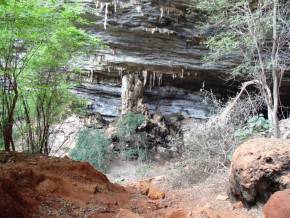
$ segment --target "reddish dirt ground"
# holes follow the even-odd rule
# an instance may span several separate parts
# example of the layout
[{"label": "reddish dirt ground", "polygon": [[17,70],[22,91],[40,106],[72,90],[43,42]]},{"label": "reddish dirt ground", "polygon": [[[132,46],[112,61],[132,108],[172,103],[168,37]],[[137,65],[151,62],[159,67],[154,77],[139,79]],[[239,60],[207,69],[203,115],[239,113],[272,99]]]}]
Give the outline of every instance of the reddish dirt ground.
[{"label": "reddish dirt ground", "polygon": [[190,192],[194,192],[194,189],[188,190],[167,190],[163,192],[158,189],[153,180],[148,180],[144,181],[124,187],[110,182],[106,176],[96,170],[87,163],[81,163],[67,159],[49,158],[41,156],[34,156],[23,154],[8,154],[2,153],[0,156],[0,217],[6,218],[39,217],[49,218],[56,217],[66,218],[71,217],[108,218],[143,218],[218,218],[244,218],[253,217],[243,209],[236,209],[233,207],[226,207],[222,206],[216,209],[214,205],[205,205],[211,200],[204,198],[199,201],[205,203],[202,207],[195,201],[188,197]]}]

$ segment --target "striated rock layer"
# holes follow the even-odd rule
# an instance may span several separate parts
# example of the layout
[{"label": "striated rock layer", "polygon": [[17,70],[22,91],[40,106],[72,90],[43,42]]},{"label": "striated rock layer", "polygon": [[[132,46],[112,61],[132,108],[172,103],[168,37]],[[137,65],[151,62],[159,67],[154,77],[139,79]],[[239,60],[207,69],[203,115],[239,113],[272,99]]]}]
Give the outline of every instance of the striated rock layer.
[{"label": "striated rock layer", "polygon": [[201,29],[199,24],[203,17],[198,11],[194,10],[193,6],[186,1],[167,1],[145,0],[137,1],[89,1],[85,2],[87,12],[84,16],[90,20],[93,24],[85,27],[91,32],[101,39],[110,48],[99,51],[95,56],[89,57],[79,57],[79,60],[74,61],[78,67],[89,74],[93,73],[92,78],[99,81],[103,79],[118,80],[118,77],[127,73],[144,73],[148,74],[148,82],[151,86],[158,83],[169,84],[175,83],[180,86],[194,86],[197,91],[205,81],[206,86],[213,88],[226,87],[231,85],[222,80],[225,75],[235,64],[238,60],[238,57],[233,57],[217,64],[209,64],[202,61],[208,50],[201,43],[203,39]]},{"label": "striated rock layer", "polygon": [[[209,117],[211,113],[211,106],[204,103],[200,92],[193,92],[183,89],[170,86],[164,86],[162,87],[153,87],[150,91],[150,89],[145,90],[143,98],[143,102],[145,103],[148,108],[149,112],[159,112],[164,115],[179,113],[186,117],[202,118],[203,119]],[[104,83],[100,84],[96,83],[85,83],[81,86],[75,87],[73,91],[75,93],[83,98],[86,98],[90,100],[90,102],[88,110],[94,113],[98,112],[98,113],[102,114],[104,118],[108,119],[112,119],[120,114],[121,104],[121,89],[120,85],[110,83],[108,84]],[[137,106],[137,101],[135,105]]]},{"label": "striated rock layer", "polygon": [[[201,26],[201,21],[204,21],[205,17],[200,11],[196,10],[194,6],[190,1],[180,0],[176,1],[162,0],[127,0],[123,1],[115,0],[81,0],[85,6],[84,16],[92,23],[84,27],[93,34],[101,39],[108,47],[96,52],[96,54],[89,57],[79,57],[72,61],[71,68],[75,67],[80,68],[83,74],[87,77],[89,82],[98,83],[102,83],[108,86],[120,85],[123,75],[135,73],[142,74],[145,78],[145,91],[155,86],[168,86],[182,89],[190,93],[198,91],[202,88],[213,91],[224,96],[234,95],[239,87],[239,79],[235,80],[230,80],[229,71],[238,63],[240,58],[238,54],[234,54],[215,64],[210,64],[204,61],[204,57],[208,54],[208,51],[202,43],[207,35],[211,35],[211,29],[204,30]],[[282,99],[289,97],[290,90],[289,73],[285,71],[285,78],[283,82],[281,91]],[[109,104],[113,105],[114,114],[116,114],[115,107],[118,99],[109,99]],[[170,103],[175,104],[180,104],[180,98],[170,98]],[[191,101],[191,107],[185,107],[189,110],[195,107],[195,102]],[[106,101],[101,101],[102,105]],[[289,104],[287,100],[283,102]]]}]

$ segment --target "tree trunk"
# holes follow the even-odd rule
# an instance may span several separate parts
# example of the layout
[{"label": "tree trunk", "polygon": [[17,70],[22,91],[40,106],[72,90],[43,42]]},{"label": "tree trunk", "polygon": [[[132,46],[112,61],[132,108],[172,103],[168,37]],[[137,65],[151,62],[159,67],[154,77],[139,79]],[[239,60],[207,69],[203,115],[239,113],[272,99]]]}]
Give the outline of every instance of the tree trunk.
[{"label": "tree trunk", "polygon": [[273,89],[272,94],[273,100],[272,121],[273,135],[276,139],[280,137],[280,132],[278,115],[279,99],[279,76],[280,74],[278,69],[277,68],[277,63],[278,59],[277,54],[278,46],[277,42],[278,38],[277,33],[277,14],[278,0],[273,0],[273,15],[272,20],[273,24],[273,41],[271,59],[272,65],[272,69]]},{"label": "tree trunk", "polygon": [[27,105],[24,99],[23,98],[23,103],[25,118],[28,129],[28,147],[30,147],[33,154],[35,151],[34,140],[33,136],[32,125],[29,113],[29,110]]},{"label": "tree trunk", "polygon": [[12,151],[15,152],[15,147],[13,139],[13,131],[14,117],[14,113],[16,105],[18,98],[18,93],[17,84],[14,84],[14,95],[12,99],[11,105],[7,113],[7,120],[6,125],[4,128],[3,132],[4,144],[5,150],[9,152],[10,150],[11,147],[12,149]]},{"label": "tree trunk", "polygon": [[128,113],[129,111],[139,113],[146,113],[147,110],[143,103],[144,87],[144,79],[141,75],[137,74],[127,74],[122,76],[122,99],[121,114],[123,115]]},{"label": "tree trunk", "polygon": [[4,129],[3,133],[4,143],[5,151],[9,152],[11,151],[10,149],[12,148],[12,151],[15,152],[15,146],[13,140],[13,119],[9,118],[9,119],[5,128]]}]

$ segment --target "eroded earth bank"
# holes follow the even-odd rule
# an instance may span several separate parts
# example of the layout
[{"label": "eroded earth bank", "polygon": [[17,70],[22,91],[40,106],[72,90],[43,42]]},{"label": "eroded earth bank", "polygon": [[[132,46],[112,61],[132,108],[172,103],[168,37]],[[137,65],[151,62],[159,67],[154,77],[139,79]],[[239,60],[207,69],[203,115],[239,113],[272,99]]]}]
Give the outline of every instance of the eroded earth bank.
[{"label": "eroded earth bank", "polygon": [[[19,217],[104,217],[135,218],[142,217],[187,218],[191,217],[226,218],[234,218],[263,217],[263,213],[266,218],[289,218],[289,190],[275,192],[265,206],[260,203],[254,206],[258,201],[263,202],[267,201],[273,192],[289,187],[289,158],[290,152],[289,141],[267,140],[261,138],[248,141],[241,145],[234,154],[229,183],[227,175],[218,175],[199,184],[194,185],[187,189],[173,189],[166,185],[167,176],[162,175],[136,182],[120,185],[111,183],[105,175],[95,169],[89,163],[73,161],[67,158],[56,158],[18,153],[12,154],[4,153],[0,154],[0,206],[1,212],[0,217],[10,218]],[[249,146],[256,148],[249,151]],[[226,177],[223,181],[218,176]]]}]

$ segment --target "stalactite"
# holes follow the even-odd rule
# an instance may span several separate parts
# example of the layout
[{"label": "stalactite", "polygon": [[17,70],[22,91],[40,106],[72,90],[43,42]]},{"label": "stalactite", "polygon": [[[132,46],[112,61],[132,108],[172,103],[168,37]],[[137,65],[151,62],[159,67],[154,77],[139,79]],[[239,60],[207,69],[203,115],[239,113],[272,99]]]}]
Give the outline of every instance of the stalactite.
[{"label": "stalactite", "polygon": [[90,81],[92,84],[93,80],[93,70],[90,70]]},{"label": "stalactite", "polygon": [[117,11],[117,5],[118,1],[116,0],[114,0],[114,12],[116,15]]},{"label": "stalactite", "polygon": [[103,11],[104,5],[102,1],[100,4],[100,11],[99,9],[100,13]]},{"label": "stalactite", "polygon": [[156,74],[156,72],[153,72],[153,88],[155,86]]},{"label": "stalactite", "polygon": [[96,9],[100,8],[99,7],[100,2],[98,1],[95,2]]},{"label": "stalactite", "polygon": [[161,21],[162,17],[163,19],[164,10],[162,6],[160,9],[160,17],[159,21]]},{"label": "stalactite", "polygon": [[143,70],[142,72],[144,80],[144,87],[145,87],[147,82],[148,72],[147,70]]},{"label": "stalactite", "polygon": [[117,69],[120,77],[122,78],[123,74],[123,68],[119,67],[115,68]]},{"label": "stalactite", "polygon": [[150,90],[151,90],[153,86],[152,85],[152,80],[153,82],[152,75],[151,73],[150,76],[150,84],[149,82],[150,86],[149,84]]},{"label": "stalactite", "polygon": [[161,73],[159,73],[158,78],[158,86],[161,86],[162,82],[162,78],[163,74]]},{"label": "stalactite", "polygon": [[136,9],[138,13],[141,13],[142,11],[141,5],[136,5]]},{"label": "stalactite", "polygon": [[105,3],[105,11],[104,24],[104,29],[106,30],[107,29],[107,25],[108,13],[108,3]]}]

